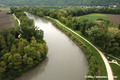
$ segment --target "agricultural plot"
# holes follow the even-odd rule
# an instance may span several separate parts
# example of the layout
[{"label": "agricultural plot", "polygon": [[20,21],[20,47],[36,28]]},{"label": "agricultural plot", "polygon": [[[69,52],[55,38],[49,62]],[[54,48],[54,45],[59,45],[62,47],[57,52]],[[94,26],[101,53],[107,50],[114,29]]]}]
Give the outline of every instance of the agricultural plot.
[{"label": "agricultural plot", "polygon": [[15,27],[16,25],[16,23],[13,19],[11,15],[6,12],[0,12],[0,28]]},{"label": "agricultural plot", "polygon": [[110,18],[113,23],[117,26],[120,24],[120,15],[107,14],[105,14],[106,16]]}]

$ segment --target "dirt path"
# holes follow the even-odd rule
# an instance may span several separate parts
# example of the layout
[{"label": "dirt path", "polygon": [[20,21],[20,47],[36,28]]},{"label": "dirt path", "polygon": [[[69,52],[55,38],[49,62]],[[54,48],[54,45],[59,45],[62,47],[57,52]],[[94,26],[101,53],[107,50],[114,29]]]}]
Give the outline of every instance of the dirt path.
[{"label": "dirt path", "polygon": [[18,22],[18,23],[20,27],[20,21],[13,13],[13,15]]},{"label": "dirt path", "polygon": [[[54,19],[55,21],[61,25],[75,34],[84,40],[97,50],[101,56],[105,64],[107,70],[108,80],[114,80],[113,75],[113,73],[110,65],[107,59],[103,53],[91,43],[86,39],[72,30],[64,25],[60,22],[58,20]],[[50,17],[49,16],[49,18],[50,18]],[[53,19],[53,18],[52,17],[52,19]]]},{"label": "dirt path", "polygon": [[119,67],[120,65],[117,61],[113,59],[114,60],[110,61],[108,62],[111,63],[118,65]]},{"label": "dirt path", "polygon": [[106,16],[110,18],[113,23],[117,26],[119,26],[120,22],[120,15],[109,14],[105,14]]}]

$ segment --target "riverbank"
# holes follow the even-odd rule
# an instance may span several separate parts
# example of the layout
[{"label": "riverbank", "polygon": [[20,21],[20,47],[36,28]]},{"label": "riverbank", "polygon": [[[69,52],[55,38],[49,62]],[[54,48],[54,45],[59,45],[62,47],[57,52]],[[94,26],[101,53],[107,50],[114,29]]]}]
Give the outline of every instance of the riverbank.
[{"label": "riverbank", "polygon": [[[97,48],[96,49],[94,45],[94,47],[89,44],[90,42],[89,43],[84,40],[81,38],[68,28],[62,27],[65,26],[60,24],[57,22],[58,21],[54,19],[49,17],[45,17],[45,18],[50,20],[51,21],[61,30],[65,33],[66,32],[70,33],[69,34],[68,36],[72,35],[71,39],[72,38],[74,39],[72,39],[75,43],[80,44],[82,42],[83,43],[85,47],[82,47],[83,50],[87,47],[88,49],[92,51],[91,54],[93,56],[95,57],[97,62],[98,62],[99,70],[98,69],[99,74],[96,74],[102,76],[107,76],[107,74],[111,77],[112,75],[112,78],[108,78],[108,80],[113,80],[113,77],[111,68],[105,56],[103,55],[102,55],[102,59],[99,53],[103,54],[101,53],[103,52],[100,52]],[[105,60],[105,63],[107,63],[106,68],[104,63],[104,65],[103,66],[104,61],[103,63],[103,58],[102,60],[103,56]],[[88,76],[91,71],[91,67],[90,70],[88,74]],[[81,44],[79,47],[82,48],[80,46],[82,46]],[[80,41],[75,40],[77,39]],[[75,38],[73,38],[74,35]],[[91,55],[90,54],[88,55],[87,56]],[[85,50],[88,51],[87,49]],[[107,66],[107,71],[106,69]],[[90,52],[86,52],[88,53]],[[106,80],[105,78],[104,80]]]}]

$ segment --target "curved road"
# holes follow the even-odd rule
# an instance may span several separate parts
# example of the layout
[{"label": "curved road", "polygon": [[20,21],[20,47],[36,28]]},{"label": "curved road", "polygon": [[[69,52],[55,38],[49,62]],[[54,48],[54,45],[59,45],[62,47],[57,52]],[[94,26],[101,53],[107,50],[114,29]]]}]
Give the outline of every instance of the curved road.
[{"label": "curved road", "polygon": [[50,17],[47,17],[53,19],[54,20],[65,28],[69,30],[81,38],[87,42],[98,51],[102,58],[105,64],[107,70],[108,80],[114,80],[113,73],[110,65],[107,59],[103,53],[96,47],[86,39],[72,30],[64,25],[59,21]]}]

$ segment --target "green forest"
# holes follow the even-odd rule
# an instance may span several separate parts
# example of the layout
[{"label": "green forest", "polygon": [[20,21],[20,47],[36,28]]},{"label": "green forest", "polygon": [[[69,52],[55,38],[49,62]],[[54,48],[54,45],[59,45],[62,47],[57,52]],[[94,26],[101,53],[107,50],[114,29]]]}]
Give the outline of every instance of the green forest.
[{"label": "green forest", "polygon": [[11,0],[0,0],[0,4],[3,4],[11,6],[16,6],[29,5],[33,5],[33,6],[37,5],[40,6],[38,5],[47,6],[101,6],[99,5],[103,6],[114,5],[119,5],[120,3],[120,1],[118,0],[13,0],[15,1]]},{"label": "green forest", "polygon": [[13,14],[13,12],[16,16],[21,22],[20,26],[19,27],[3,28],[0,29],[0,80],[12,80],[17,77],[21,75],[30,69],[35,66],[46,58],[46,53],[47,55],[48,49],[46,43],[43,39],[44,35],[44,32],[42,30],[38,30],[34,25],[33,20],[29,19],[26,15],[21,9],[16,8],[12,9],[11,7],[11,14]]}]

